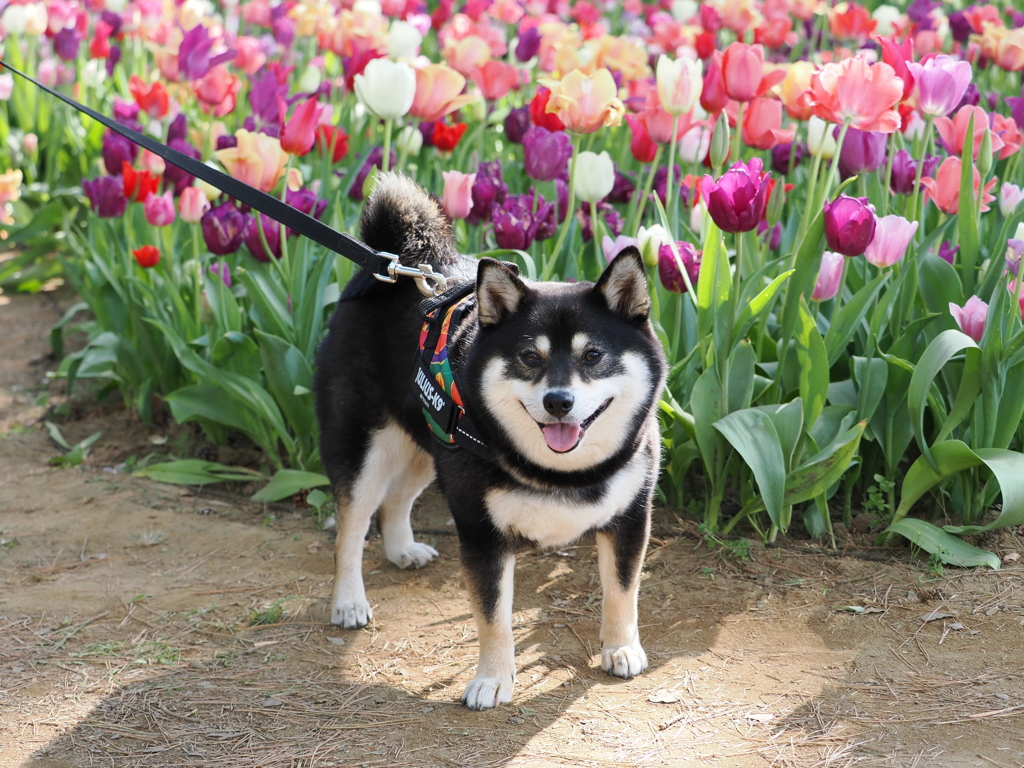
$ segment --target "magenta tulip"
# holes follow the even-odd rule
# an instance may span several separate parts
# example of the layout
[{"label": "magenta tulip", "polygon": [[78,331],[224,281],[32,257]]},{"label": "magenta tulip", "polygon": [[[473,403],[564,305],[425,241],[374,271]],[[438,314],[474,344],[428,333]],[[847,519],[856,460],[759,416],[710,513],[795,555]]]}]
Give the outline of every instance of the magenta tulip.
[{"label": "magenta tulip", "polygon": [[826,240],[830,249],[846,256],[861,256],[875,235],[876,223],[873,206],[869,204],[867,198],[857,198],[842,195],[834,201],[826,201],[824,205],[824,225]]},{"label": "magenta tulip", "polygon": [[172,189],[168,189],[162,196],[151,192],[144,201],[144,212],[148,223],[154,226],[167,226],[175,220],[175,208]]},{"label": "magenta tulip", "polygon": [[752,231],[763,218],[767,202],[768,174],[763,171],[763,162],[758,158],[753,158],[747,163],[737,162],[716,181],[709,175],[704,176],[701,182],[703,197],[711,218],[722,231],[734,233]]}]

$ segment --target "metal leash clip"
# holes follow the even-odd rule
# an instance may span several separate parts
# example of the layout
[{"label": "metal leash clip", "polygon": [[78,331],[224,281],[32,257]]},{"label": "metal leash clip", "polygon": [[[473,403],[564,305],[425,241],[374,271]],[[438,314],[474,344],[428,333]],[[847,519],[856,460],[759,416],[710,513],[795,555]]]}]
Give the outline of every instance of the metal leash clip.
[{"label": "metal leash clip", "polygon": [[387,275],[382,275],[374,271],[373,276],[379,281],[387,283],[396,283],[399,276],[413,277],[422,295],[429,298],[439,296],[447,290],[447,281],[444,275],[434,272],[431,266],[427,264],[421,264],[415,267],[406,266],[399,263],[399,256],[391,253],[380,251],[377,255],[388,260]]}]

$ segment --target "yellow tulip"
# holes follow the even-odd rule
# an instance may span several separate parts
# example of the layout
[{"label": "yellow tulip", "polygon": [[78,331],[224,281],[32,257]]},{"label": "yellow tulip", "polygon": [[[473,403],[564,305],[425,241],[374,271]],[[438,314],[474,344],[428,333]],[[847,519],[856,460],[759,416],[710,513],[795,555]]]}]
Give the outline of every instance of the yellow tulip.
[{"label": "yellow tulip", "polygon": [[592,133],[602,127],[614,127],[621,123],[625,110],[623,103],[617,96],[617,87],[610,71],[602,67],[591,75],[575,70],[558,81],[541,81],[551,92],[546,111],[557,114],[568,131],[579,134]]}]

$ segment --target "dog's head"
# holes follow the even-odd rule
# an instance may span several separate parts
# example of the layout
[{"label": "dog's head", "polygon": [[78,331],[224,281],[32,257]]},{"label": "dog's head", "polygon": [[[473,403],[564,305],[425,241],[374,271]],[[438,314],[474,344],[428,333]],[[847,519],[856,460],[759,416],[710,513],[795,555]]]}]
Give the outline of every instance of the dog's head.
[{"label": "dog's head", "polygon": [[477,418],[497,440],[499,450],[512,454],[518,465],[524,460],[541,472],[585,472],[631,452],[644,422],[655,409],[665,377],[664,353],[648,322],[650,302],[643,262],[636,248],[626,248],[607,268],[596,283],[532,283],[521,278],[516,267],[490,259],[481,259],[477,277],[478,334],[467,366],[475,403],[484,407]]}]

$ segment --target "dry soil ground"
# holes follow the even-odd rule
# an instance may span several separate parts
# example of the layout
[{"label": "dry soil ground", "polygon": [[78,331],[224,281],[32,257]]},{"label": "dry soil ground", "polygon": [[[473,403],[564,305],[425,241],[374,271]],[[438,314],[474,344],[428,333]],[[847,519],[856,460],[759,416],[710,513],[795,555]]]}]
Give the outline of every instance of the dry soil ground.
[{"label": "dry soil ground", "polygon": [[[634,681],[608,679],[598,668],[599,591],[593,543],[522,558],[518,566],[515,623],[519,683],[513,704],[478,714],[459,706],[460,692],[475,670],[476,639],[443,502],[429,492],[415,513],[415,524],[442,555],[424,571],[401,572],[384,560],[378,538],[368,541],[364,569],[376,619],[365,631],[347,632],[327,624],[332,542],[308,514],[204,495],[114,471],[127,456],[175,446],[180,433],[141,425],[122,409],[79,402],[60,426],[70,441],[104,430],[83,468],[60,469],[46,464],[58,451],[39,424],[47,402],[61,403],[62,383],[46,384],[48,329],[73,297],[60,293],[0,299],[0,765],[51,768],[95,766],[869,766],[1020,767],[1024,757],[1024,563],[1010,561],[1001,572],[947,570],[941,577],[892,554],[823,555],[803,546],[751,550],[747,560],[704,545],[671,512],[659,511],[641,594],[641,630],[652,668]],[[1010,534],[996,543],[1005,556],[1021,546]]]}]

